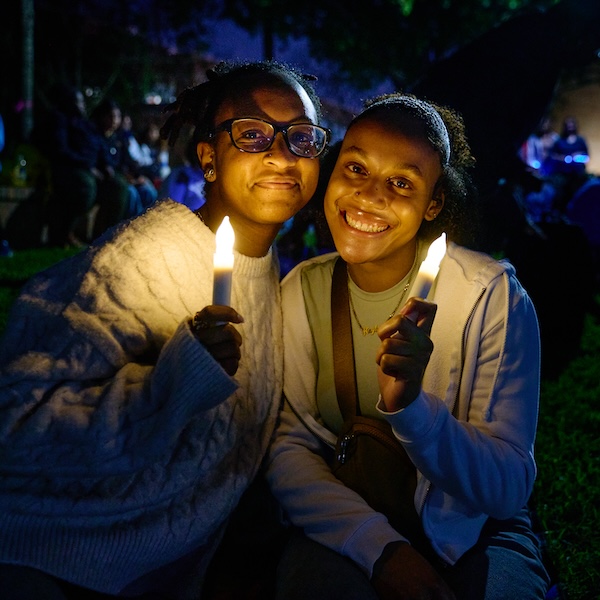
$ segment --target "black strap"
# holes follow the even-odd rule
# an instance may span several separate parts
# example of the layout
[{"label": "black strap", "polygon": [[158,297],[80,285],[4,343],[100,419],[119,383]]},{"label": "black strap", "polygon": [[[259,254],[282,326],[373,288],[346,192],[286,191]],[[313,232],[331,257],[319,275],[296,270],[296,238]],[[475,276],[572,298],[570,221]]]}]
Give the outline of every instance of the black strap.
[{"label": "black strap", "polygon": [[348,293],[347,266],[342,258],[338,257],[333,269],[331,297],[331,309],[334,377],[336,392],[341,413],[344,421],[355,415],[361,415],[357,390],[350,310]]}]

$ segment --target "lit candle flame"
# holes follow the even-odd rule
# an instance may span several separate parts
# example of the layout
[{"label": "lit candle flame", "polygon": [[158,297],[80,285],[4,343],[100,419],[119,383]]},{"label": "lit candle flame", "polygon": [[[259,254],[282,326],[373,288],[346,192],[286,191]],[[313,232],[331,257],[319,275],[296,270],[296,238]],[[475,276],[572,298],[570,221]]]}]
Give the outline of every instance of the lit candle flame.
[{"label": "lit candle flame", "polygon": [[422,298],[426,298],[435,279],[438,273],[440,264],[446,252],[446,234],[442,233],[429,247],[426,258],[421,265],[414,283],[411,289],[410,296]]},{"label": "lit candle flame", "polygon": [[214,266],[221,268],[231,268],[233,265],[233,248],[235,241],[235,235],[228,216],[225,216],[216,233],[216,251],[214,257]]}]

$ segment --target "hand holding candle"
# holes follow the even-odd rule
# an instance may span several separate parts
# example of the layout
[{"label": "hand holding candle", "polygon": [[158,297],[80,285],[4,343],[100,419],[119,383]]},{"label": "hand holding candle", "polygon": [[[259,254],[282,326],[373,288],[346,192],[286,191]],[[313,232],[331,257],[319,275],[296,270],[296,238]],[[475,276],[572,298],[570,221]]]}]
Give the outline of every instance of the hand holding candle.
[{"label": "hand holding candle", "polygon": [[[377,362],[381,368],[378,372],[379,385],[386,410],[392,412],[408,406],[417,396],[421,387],[422,378],[434,346],[429,338],[438,305],[425,301],[438,273],[441,261],[446,253],[446,236],[444,232],[430,246],[426,257],[410,290],[410,297],[407,303],[401,310],[398,316],[379,327],[378,334],[383,341],[386,337],[401,340],[402,346],[397,350],[395,359],[384,361],[385,356],[394,355],[393,346],[381,346],[377,355]],[[406,317],[406,321],[396,321],[401,316]]]},{"label": "hand holding candle", "polygon": [[235,240],[235,235],[228,216],[225,216],[216,233],[216,251],[214,255],[214,275],[213,298],[213,304],[230,306],[232,274],[234,258],[233,253],[233,248]]}]

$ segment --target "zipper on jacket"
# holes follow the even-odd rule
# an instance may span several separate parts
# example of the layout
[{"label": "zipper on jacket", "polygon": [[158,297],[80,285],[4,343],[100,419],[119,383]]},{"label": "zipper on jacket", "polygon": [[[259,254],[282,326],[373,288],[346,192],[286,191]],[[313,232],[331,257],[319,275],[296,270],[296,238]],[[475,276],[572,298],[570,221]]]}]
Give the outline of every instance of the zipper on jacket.
[{"label": "zipper on jacket", "polygon": [[[473,304],[467,318],[462,332],[461,347],[460,370],[460,375],[453,399],[452,405],[449,409],[454,418],[458,418],[454,413],[460,393],[462,375],[464,370],[465,345],[467,328],[478,305],[486,291],[487,287],[484,287]],[[426,490],[420,503],[418,509],[419,516],[421,516],[425,504],[430,492],[432,485],[430,481],[428,481]]]},{"label": "zipper on jacket", "polygon": [[473,315],[478,305],[486,291],[488,287],[483,287],[481,290],[479,295],[473,304],[471,309],[465,322],[465,325],[462,332],[461,347],[460,370],[460,375],[453,399],[452,406],[448,408],[455,419],[457,417],[454,412],[460,394],[461,382],[464,371],[465,343],[466,343],[466,332]]}]

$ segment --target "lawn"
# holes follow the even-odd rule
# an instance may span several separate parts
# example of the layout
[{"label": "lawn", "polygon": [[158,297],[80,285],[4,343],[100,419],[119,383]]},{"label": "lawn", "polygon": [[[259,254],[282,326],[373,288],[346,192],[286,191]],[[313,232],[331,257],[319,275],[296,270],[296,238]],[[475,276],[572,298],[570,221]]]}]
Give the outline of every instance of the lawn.
[{"label": "lawn", "polygon": [[[556,380],[542,382],[540,417],[536,449],[538,475],[531,504],[536,511],[549,563],[556,571],[561,584],[562,596],[571,600],[597,600],[600,587],[600,439],[600,318],[600,297],[596,297],[593,311],[587,315],[580,351]],[[5,326],[8,307],[17,294],[20,285],[27,277],[75,252],[58,250],[28,250],[18,252],[11,258],[0,258],[0,329]]]},{"label": "lawn", "polygon": [[[547,551],[558,572],[569,600],[598,600],[600,587],[600,454],[600,321],[596,311],[587,315],[580,351],[557,380],[542,382],[541,403],[536,450],[538,473],[533,499],[543,529],[546,533]],[[596,310],[600,304],[600,297],[595,298]]]},{"label": "lawn", "polygon": [[25,280],[37,272],[54,264],[60,260],[76,253],[75,249],[65,250],[57,248],[51,249],[36,249],[16,251],[12,257],[0,257],[0,332],[4,329],[6,323],[8,308],[18,293],[20,287]]}]

